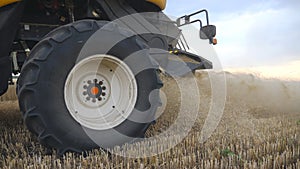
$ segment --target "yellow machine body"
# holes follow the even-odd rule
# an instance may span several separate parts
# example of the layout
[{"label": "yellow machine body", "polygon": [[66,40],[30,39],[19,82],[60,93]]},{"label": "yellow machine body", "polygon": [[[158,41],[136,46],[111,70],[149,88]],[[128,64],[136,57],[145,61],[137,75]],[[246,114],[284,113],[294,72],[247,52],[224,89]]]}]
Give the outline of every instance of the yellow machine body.
[{"label": "yellow machine body", "polygon": [[4,7],[3,6],[11,4],[17,2],[22,1],[20,0],[0,0],[0,7]]},{"label": "yellow machine body", "polygon": [[147,0],[147,1],[152,3],[158,6],[158,8],[159,6],[161,10],[164,10],[166,6],[166,1],[168,0]]}]

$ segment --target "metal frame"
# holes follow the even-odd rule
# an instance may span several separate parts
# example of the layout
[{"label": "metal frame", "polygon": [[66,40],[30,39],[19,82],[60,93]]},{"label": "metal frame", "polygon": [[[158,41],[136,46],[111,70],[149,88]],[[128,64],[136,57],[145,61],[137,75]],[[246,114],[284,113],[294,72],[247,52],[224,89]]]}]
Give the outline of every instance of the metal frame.
[{"label": "metal frame", "polygon": [[[179,17],[176,21],[178,27],[179,27],[190,24],[197,22],[201,23],[200,24],[200,28],[202,28],[203,25],[201,20],[199,19],[198,19],[191,21],[190,20],[191,17],[202,13],[204,12],[205,13],[207,25],[209,25],[209,20],[208,11],[205,9],[198,11],[193,13],[189,15],[185,15],[181,17]],[[182,20],[183,18],[185,22],[183,23],[185,24],[180,24],[180,20]]]},{"label": "metal frame", "polygon": [[[42,37],[55,28],[68,23],[73,22],[76,20],[86,19],[105,20],[112,21],[119,18],[133,14],[139,13],[125,0],[100,0],[86,1],[85,7],[87,8],[81,16],[82,11],[77,15],[73,5],[78,1],[70,0],[66,0],[66,10],[68,10],[66,16],[67,21],[58,22],[48,19],[41,15],[41,20],[47,20],[51,22],[45,24],[35,23],[35,20],[31,20],[30,16],[27,16],[28,22],[20,21],[20,18],[23,17],[27,10],[23,10],[25,1],[1,7],[3,9],[11,6],[11,10],[17,10],[11,15],[6,15],[6,13],[0,13],[1,18],[0,23],[0,29],[5,40],[1,44],[1,48],[6,50],[0,54],[6,56],[0,56],[0,58],[8,58],[10,52],[12,57],[14,68],[9,72],[19,73],[22,65],[29,50],[38,42],[42,39]],[[182,52],[186,52],[189,47],[183,37],[178,36],[178,39],[152,33],[143,35],[139,35],[141,39],[151,47],[155,48],[158,46],[151,46],[151,39],[158,38],[164,42],[166,46],[162,46],[161,49],[166,50],[177,50],[176,45],[182,49]],[[140,15],[136,15],[131,20],[131,24],[123,23],[129,30],[130,28],[144,30],[144,32],[153,32],[154,29],[158,31],[163,30],[160,20],[157,24],[152,22],[151,20],[156,18],[147,18]],[[209,25],[208,11],[204,9],[191,14],[183,16],[177,19],[177,24],[166,16],[167,20],[162,22],[166,23],[174,32],[180,35],[180,31],[179,27],[197,22],[199,22],[201,29],[203,26],[202,21],[198,19],[191,21],[191,17],[205,12],[207,25]],[[1,30],[9,30],[14,33],[19,32],[16,36],[11,33],[5,33]],[[2,65],[0,68],[1,72],[8,71]],[[181,19],[184,19],[184,24],[178,24]],[[4,77],[0,76],[0,81],[5,81]],[[13,50],[7,52],[12,46]],[[13,43],[12,43],[13,39],[17,40]],[[18,8],[14,9],[15,6],[19,6]],[[161,11],[160,15],[164,15]],[[9,18],[16,18],[14,19],[7,19]],[[202,57],[198,56],[196,57],[200,58]],[[207,68],[212,66],[208,66]]]}]

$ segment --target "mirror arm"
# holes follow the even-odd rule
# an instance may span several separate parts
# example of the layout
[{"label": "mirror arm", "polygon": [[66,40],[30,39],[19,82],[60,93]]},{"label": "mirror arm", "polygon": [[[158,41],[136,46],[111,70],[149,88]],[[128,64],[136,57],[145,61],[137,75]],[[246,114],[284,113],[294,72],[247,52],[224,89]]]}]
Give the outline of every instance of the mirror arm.
[{"label": "mirror arm", "polygon": [[200,30],[203,26],[202,21],[200,19],[196,19],[198,20],[195,20],[189,23],[193,24],[191,23],[199,22],[200,24]]},{"label": "mirror arm", "polygon": [[[190,18],[195,15],[205,12],[206,17],[207,25],[209,25],[209,20],[208,11],[205,9],[198,11],[189,15],[186,15],[181,17],[176,20],[176,22],[178,27],[193,23],[194,23],[194,21],[190,22]],[[184,19],[184,23],[182,24],[180,24],[180,20],[183,19]],[[201,20],[197,19],[199,20],[194,20],[196,21],[200,21],[201,25],[201,29],[202,28],[202,24]]]},{"label": "mirror arm", "polygon": [[192,24],[196,22],[199,22],[200,24],[200,28],[204,27],[203,26],[202,21],[199,19],[195,20],[194,21],[182,24],[179,25],[180,27],[185,25]]},{"label": "mirror arm", "polygon": [[207,25],[209,25],[209,22],[208,11],[205,9],[198,11],[187,16],[190,18],[192,16],[196,15],[200,13],[205,12],[206,15]]}]

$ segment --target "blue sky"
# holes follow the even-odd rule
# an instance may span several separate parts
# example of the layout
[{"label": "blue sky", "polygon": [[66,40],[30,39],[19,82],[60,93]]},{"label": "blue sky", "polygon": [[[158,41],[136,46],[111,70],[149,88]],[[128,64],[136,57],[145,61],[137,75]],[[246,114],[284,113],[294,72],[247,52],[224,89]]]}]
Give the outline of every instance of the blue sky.
[{"label": "blue sky", "polygon": [[217,26],[217,37],[219,44],[215,48],[224,68],[241,67],[250,67],[276,65],[286,64],[295,61],[300,60],[300,0],[257,0],[245,1],[229,0],[225,1],[215,0],[168,0],[167,8],[165,11],[168,15],[177,17],[194,12],[205,7],[210,13],[210,21]]}]

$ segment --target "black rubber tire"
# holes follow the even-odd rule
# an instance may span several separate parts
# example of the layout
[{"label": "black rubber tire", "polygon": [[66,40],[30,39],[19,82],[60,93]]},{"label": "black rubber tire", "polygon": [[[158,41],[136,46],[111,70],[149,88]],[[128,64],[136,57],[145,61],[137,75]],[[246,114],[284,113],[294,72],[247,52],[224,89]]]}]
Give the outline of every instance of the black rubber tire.
[{"label": "black rubber tire", "polygon": [[[40,42],[35,46],[23,67],[18,82],[18,90],[19,104],[25,123],[30,131],[35,134],[43,145],[57,149],[60,155],[70,151],[75,152],[81,152],[100,147],[111,147],[133,141],[137,138],[143,137],[151,122],[143,123],[134,122],[127,119],[121,124],[115,128],[103,131],[99,131],[83,128],[80,124],[73,119],[66,106],[64,99],[64,85],[68,75],[76,63],[76,59],[83,46],[92,35],[98,30],[108,23],[105,21],[83,20],[67,25],[63,26],[51,32]],[[143,64],[150,64],[154,68],[143,70],[135,76],[138,88],[138,95],[135,109],[148,112],[138,116],[143,116],[146,118],[154,118],[156,110],[159,105],[159,92],[155,92],[151,94],[153,99],[149,100],[150,93],[160,88],[162,84],[158,77],[156,68],[148,54],[143,57]],[[142,50],[147,50],[147,46],[142,41],[138,40],[138,36],[132,36],[116,44],[107,54],[117,57],[123,61],[129,55],[134,52]],[[115,25],[108,34],[121,36],[129,32]],[[96,144],[88,135],[86,130],[96,135],[106,141]],[[110,130],[118,131],[122,134],[131,137],[126,139],[113,135],[109,135]],[[105,54],[99,49],[94,49],[93,54]],[[136,63],[126,63],[130,68],[134,67]],[[107,43],[107,39],[99,40],[100,44]],[[130,116],[137,115],[134,112]]]}]

